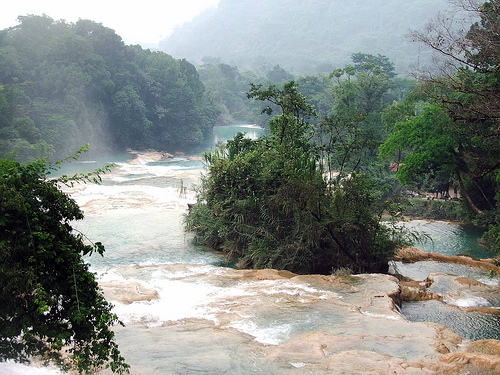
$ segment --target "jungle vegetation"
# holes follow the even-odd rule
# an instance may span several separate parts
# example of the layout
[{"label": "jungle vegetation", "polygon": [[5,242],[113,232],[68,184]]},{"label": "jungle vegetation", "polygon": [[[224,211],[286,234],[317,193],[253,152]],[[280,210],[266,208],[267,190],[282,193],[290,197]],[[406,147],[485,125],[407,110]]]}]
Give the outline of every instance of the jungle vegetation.
[{"label": "jungle vegetation", "polygon": [[0,157],[7,157],[16,153],[19,161],[25,161],[40,157],[52,157],[55,161],[66,157],[85,144],[91,143],[91,152],[110,152],[127,148],[183,151],[196,150],[216,122],[216,110],[204,100],[204,87],[194,66],[185,60],[177,60],[164,53],[145,50],[138,46],[127,46],[113,30],[88,20],[80,20],[75,23],[54,20],[47,16],[23,16],[16,27],[0,31]]},{"label": "jungle vegetation", "polygon": [[[313,108],[294,80],[286,83],[282,90],[275,86],[252,85],[249,97],[270,102],[262,111],[269,114],[278,108],[280,114],[269,121],[270,137],[257,141],[245,140],[241,135],[206,156],[208,171],[197,205],[187,217],[187,228],[196,231],[199,241],[238,257],[245,266],[282,268],[297,272],[326,272],[348,265],[358,272],[381,270],[402,238],[386,232],[387,228],[370,229],[370,220],[380,216],[388,197],[402,191],[405,186],[425,191],[448,193],[452,185],[460,192],[463,204],[469,211],[469,219],[486,228],[484,240],[489,248],[498,251],[500,240],[498,204],[500,175],[500,147],[498,127],[499,79],[499,4],[495,1],[478,4],[465,0],[460,4],[467,12],[475,12],[478,20],[466,31],[452,27],[453,17],[440,17],[425,30],[413,34],[414,38],[428,45],[444,56],[439,74],[420,75],[418,85],[411,93],[398,91],[393,66],[386,57],[359,53],[352,56],[353,64],[334,70],[328,77],[335,82],[331,89],[332,107],[314,127],[307,117],[313,117]],[[343,216],[334,197],[342,195],[356,221]],[[352,183],[348,191],[361,194],[350,201],[345,188]],[[373,242],[364,242],[366,232]],[[413,83],[405,81],[403,87],[411,87]],[[381,193],[381,186],[391,187]]]},{"label": "jungle vegetation", "polygon": [[[259,72],[239,71],[237,67],[210,57],[198,70],[191,63],[136,46],[125,46],[113,30],[85,19],[72,24],[42,16],[22,16],[18,26],[0,32],[0,272],[2,282],[0,359],[28,360],[37,354],[83,373],[108,364],[114,372],[123,372],[128,369],[116,346],[110,326],[118,323],[81,256],[105,250],[100,243],[88,246],[70,224],[83,216],[76,203],[58,189],[57,180],[49,180],[46,161],[24,162],[43,156],[64,157],[85,143],[102,152],[126,148],[195,151],[214,125],[247,120],[268,126],[271,134],[255,141],[241,135],[204,155],[208,170],[195,205],[186,219],[187,228],[196,232],[199,241],[238,259],[242,267],[272,267],[302,273],[328,273],[343,267],[358,272],[384,272],[397,247],[409,240],[392,221],[381,223],[382,214],[396,218],[403,213],[403,193],[414,190],[446,194],[451,186],[460,193],[461,215],[486,229],[484,244],[500,253],[499,31],[500,7],[498,0],[485,1],[462,0],[457,3],[476,19],[466,27],[453,27],[454,17],[439,17],[411,37],[442,56],[436,70],[419,69],[414,79],[400,77],[388,56],[363,52],[350,53],[350,59],[320,75],[295,75],[276,63]],[[69,350],[67,356],[60,356],[63,349]]]},{"label": "jungle vegetation", "polygon": [[73,230],[74,222],[83,218],[83,214],[74,200],[60,190],[59,183],[70,184],[78,182],[99,182],[100,176],[94,174],[48,179],[54,167],[41,159],[24,165],[12,160],[0,159],[0,286],[0,361],[11,360],[28,363],[34,356],[45,362],[57,363],[62,370],[73,370],[79,373],[92,373],[108,367],[115,373],[127,373],[129,368],[118,349],[112,329],[115,324],[122,324],[111,310],[112,306],[106,301],[94,275],[82,257],[93,254],[102,255],[105,247],[99,242],[89,243],[83,234]]},{"label": "jungle vegetation", "polygon": [[[285,269],[300,273],[329,273],[338,268],[349,268],[356,272],[386,272],[396,248],[404,239],[400,232],[390,225],[381,224],[383,212],[397,213],[399,204],[382,199],[383,189],[373,181],[353,171],[349,176],[342,174],[334,179],[325,179],[322,156],[322,145],[312,142],[313,134],[308,118],[314,115],[314,109],[299,92],[296,82],[290,81],[281,89],[274,86],[265,89],[260,85],[252,85],[249,97],[265,101],[279,108],[279,113],[269,121],[270,135],[257,140],[250,140],[240,133],[233,140],[204,155],[209,170],[196,204],[186,218],[187,228],[196,232],[199,241],[239,259],[241,267]],[[269,106],[263,109],[270,115],[274,110]]]}]

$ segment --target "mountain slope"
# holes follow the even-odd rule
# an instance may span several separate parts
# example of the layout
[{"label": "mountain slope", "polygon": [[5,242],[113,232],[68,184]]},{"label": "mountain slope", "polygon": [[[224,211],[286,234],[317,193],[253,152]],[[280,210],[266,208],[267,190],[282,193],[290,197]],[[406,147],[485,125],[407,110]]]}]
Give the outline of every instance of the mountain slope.
[{"label": "mountain slope", "polygon": [[[294,73],[309,73],[328,72],[335,68],[349,63],[351,54],[357,52],[380,54],[390,57],[400,73],[417,63],[419,50],[417,45],[411,43],[405,36],[410,29],[419,29],[448,4],[446,0],[277,0],[222,0],[217,8],[208,10],[191,21],[177,28],[170,37],[160,42],[160,48],[175,57],[184,58],[194,63],[201,63],[203,56],[219,57],[224,61],[242,68],[267,69],[277,64]],[[425,53],[421,58],[426,59]]]}]

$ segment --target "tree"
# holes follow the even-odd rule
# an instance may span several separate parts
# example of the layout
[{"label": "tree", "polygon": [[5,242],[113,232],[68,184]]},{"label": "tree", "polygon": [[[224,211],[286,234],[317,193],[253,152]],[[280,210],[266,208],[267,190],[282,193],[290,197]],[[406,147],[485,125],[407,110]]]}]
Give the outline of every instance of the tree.
[{"label": "tree", "polygon": [[[92,151],[105,152],[133,147],[143,149],[150,148],[189,151],[199,147],[204,136],[208,134],[214,123],[210,101],[204,99],[204,87],[194,66],[185,60],[177,60],[166,54],[143,49],[139,46],[126,46],[114,31],[89,20],[80,20],[74,24],[54,20],[45,16],[28,16],[19,18],[20,24],[0,32],[0,132],[7,137],[0,137],[0,156],[7,157],[13,152],[25,158],[53,156],[56,160],[64,156],[83,143],[92,143]],[[28,139],[16,131],[17,118],[29,119],[39,135],[39,140]],[[55,155],[40,154],[46,151]]]},{"label": "tree", "polygon": [[276,65],[266,74],[266,78],[270,81],[276,84],[289,81],[293,79],[293,75],[288,72],[284,69],[278,65]]},{"label": "tree", "polygon": [[[421,82],[416,92],[420,97],[423,93],[430,102],[419,116],[409,114],[408,109],[415,111],[415,103],[406,102],[396,106],[393,112],[407,113],[407,117],[396,123],[396,130],[381,148],[382,153],[389,157],[397,151],[398,162],[403,163],[398,172],[399,177],[406,182],[415,181],[423,176],[434,185],[448,181],[458,187],[468,206],[476,215],[475,221],[488,229],[489,245],[498,241],[499,226],[498,203],[498,178],[500,171],[500,144],[499,140],[500,102],[500,6],[497,0],[482,2],[471,0],[455,1],[462,13],[445,14],[432,21],[424,30],[412,32],[412,37],[437,52],[439,58],[436,71],[418,72]],[[462,21],[456,14],[463,15],[464,11],[473,17],[472,25],[466,24],[471,18]],[[406,154],[401,161],[401,149]]]},{"label": "tree", "polygon": [[355,68],[359,71],[363,70],[364,64],[369,63],[379,67],[383,74],[387,75],[391,79],[396,76],[394,63],[391,62],[388,57],[378,54],[377,56],[369,54],[359,52],[351,55],[351,60],[353,61]]},{"label": "tree", "polygon": [[[412,32],[411,36],[413,40],[422,43],[437,53],[439,57],[438,64],[434,70],[417,72],[419,79],[427,84],[421,87],[430,98],[434,98],[448,111],[450,116],[454,121],[499,123],[500,117],[500,66],[499,62],[500,52],[500,6],[497,0],[482,2],[474,0],[458,0],[457,4],[459,9],[470,15],[462,22],[455,14],[445,13],[429,24],[424,30]],[[498,132],[494,126],[492,136],[499,137]],[[471,18],[475,21],[471,26],[466,24]]]},{"label": "tree", "polygon": [[11,359],[27,363],[31,357],[38,357],[45,361],[53,361],[66,370],[73,369],[81,373],[90,373],[104,366],[110,367],[113,372],[120,373],[128,372],[128,367],[118,349],[111,326],[119,323],[117,316],[111,312],[111,306],[105,299],[83,256],[95,253],[103,254],[104,248],[101,243],[86,244],[82,234],[73,232],[71,221],[83,219],[83,215],[76,202],[58,188],[60,182],[68,183],[94,179],[90,175],[48,180],[49,167],[42,159],[26,165],[11,160],[0,159],[0,282],[2,286],[0,297],[0,361]]},{"label": "tree", "polygon": [[320,75],[316,76],[303,76],[297,79],[296,81],[299,87],[300,93],[306,97],[308,103],[313,105],[318,116],[316,119],[312,117],[311,122],[316,125],[319,119],[325,118],[330,112],[333,106],[333,84],[331,79],[324,75]]},{"label": "tree", "polygon": [[396,162],[400,164],[397,169],[397,175],[400,181],[408,185],[416,185],[429,191],[434,191],[427,186],[422,186],[423,182],[429,175],[431,179],[438,180],[438,176],[442,176],[445,181],[450,182],[459,165],[455,152],[456,144],[448,129],[452,121],[438,105],[427,105],[420,116],[411,116],[403,121],[396,123],[394,131],[380,148],[381,157],[391,157],[399,150],[406,150],[406,156]]},{"label": "tree", "polygon": [[125,146],[130,146],[136,148],[140,148],[143,144],[143,140],[145,136],[150,129],[152,123],[148,120],[146,115],[147,111],[143,102],[132,86],[126,86],[113,95],[113,110],[112,117],[114,121],[112,127],[118,144]]},{"label": "tree", "polygon": [[[426,29],[412,33],[413,39],[423,43],[441,55],[439,76],[429,72],[420,76],[422,83],[419,89],[446,111],[451,120],[447,127],[448,136],[454,140],[455,147],[453,153],[457,161],[456,180],[469,205],[478,215],[485,209],[494,208],[494,175],[500,167],[498,156],[500,149],[499,143],[500,99],[500,6],[496,0],[483,2],[472,0],[461,0],[456,2],[460,9],[475,18],[474,22],[468,29],[449,14],[441,16],[428,25]],[[474,189],[479,190],[479,199],[474,200],[466,187],[467,182]]]},{"label": "tree", "polygon": [[[298,87],[295,81],[286,82],[282,90],[273,85],[264,91],[261,85],[257,85],[251,84],[251,89],[248,98],[255,98],[261,101],[266,101],[279,108],[281,113],[270,120],[269,125],[271,133],[277,136],[280,145],[292,146],[293,147],[299,145],[303,147],[308,143],[307,132],[310,128],[308,118],[316,115],[313,106],[309,104],[304,96],[299,92]],[[261,112],[271,115],[273,111],[272,106],[267,106]]]},{"label": "tree", "polygon": [[296,83],[292,81],[285,84],[282,90],[272,85],[265,89],[258,85],[252,85],[249,97],[271,103],[263,110],[270,114],[276,107],[280,112],[270,120],[270,136],[256,140],[246,139],[242,133],[215,150],[204,155],[209,171],[203,182],[197,203],[186,218],[186,228],[195,231],[197,240],[238,259],[241,267],[288,269],[293,272],[326,274],[335,269],[345,267],[357,272],[387,272],[389,261],[402,238],[392,227],[380,224],[381,214],[391,208],[392,204],[381,199],[381,193],[374,182],[361,175],[353,173],[350,178],[340,180],[333,189],[329,189],[323,174],[318,147],[312,141],[312,129],[308,119],[315,112],[299,92]]},{"label": "tree", "polygon": [[391,81],[389,75],[384,73],[383,69],[371,62],[362,62],[366,60],[388,60],[382,56],[377,56],[362,54],[356,54],[352,56],[358,62],[356,66],[350,64],[342,69],[337,69],[330,74],[330,78],[334,79],[336,84],[333,91],[334,104],[331,112],[320,125],[322,148],[326,164],[330,170],[338,170],[341,176],[353,170],[366,172],[369,164],[376,160],[378,146],[385,140],[386,133],[381,121],[382,110],[385,106],[384,96],[391,87]]}]

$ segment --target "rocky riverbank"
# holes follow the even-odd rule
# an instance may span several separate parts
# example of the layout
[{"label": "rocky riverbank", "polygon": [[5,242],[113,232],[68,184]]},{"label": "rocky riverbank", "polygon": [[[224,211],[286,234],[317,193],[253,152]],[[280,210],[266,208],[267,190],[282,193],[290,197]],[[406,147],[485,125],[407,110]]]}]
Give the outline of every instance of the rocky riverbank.
[{"label": "rocky riverbank", "polygon": [[[183,289],[192,291],[188,308],[172,296],[134,284],[102,283],[106,296],[117,305],[117,311],[127,324],[126,328],[116,330],[121,350],[132,365],[132,374],[151,374],[159,370],[163,373],[179,373],[180,368],[204,368],[204,373],[233,374],[254,369],[256,374],[427,374],[500,373],[500,343],[496,340],[469,342],[444,326],[432,323],[413,323],[406,320],[397,312],[397,305],[405,296],[406,285],[393,276],[377,274],[348,276],[295,275],[289,272],[270,270],[236,270],[218,267],[182,264],[116,267],[115,274],[127,280],[146,273],[168,275],[176,283],[171,286],[183,284]],[[138,305],[151,306],[165,298],[171,298],[172,309],[181,312],[168,316],[137,315],[136,309]],[[144,363],[139,354],[143,351],[158,351],[163,359],[161,364]],[[137,338],[132,346],[122,344],[135,333]],[[198,296],[198,300],[192,300],[193,294]]]}]

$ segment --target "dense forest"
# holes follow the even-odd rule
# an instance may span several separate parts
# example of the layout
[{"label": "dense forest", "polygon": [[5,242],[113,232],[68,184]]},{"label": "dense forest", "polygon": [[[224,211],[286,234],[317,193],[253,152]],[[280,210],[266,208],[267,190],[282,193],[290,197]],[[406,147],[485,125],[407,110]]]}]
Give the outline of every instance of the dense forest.
[{"label": "dense forest", "polygon": [[[412,33],[410,38],[438,53],[434,70],[416,70],[416,80],[397,76],[398,68],[418,60],[394,34],[391,21],[427,20],[429,11],[436,9],[435,1],[398,2],[394,1],[304,1],[251,2],[222,0],[218,8],[185,26],[191,42],[199,42],[198,69],[187,60],[125,44],[114,31],[89,20],[68,23],[45,16],[20,16],[18,25],[0,32],[0,262],[2,285],[0,324],[0,360],[11,359],[26,361],[35,354],[86,374],[105,364],[118,374],[129,371],[117,348],[111,326],[118,323],[82,256],[105,251],[100,241],[88,246],[82,233],[73,231],[71,223],[84,217],[77,203],[59,189],[61,184],[100,180],[98,174],[49,179],[51,164],[45,158],[65,158],[89,142],[92,151],[104,153],[128,148],[173,151],[196,151],[214,125],[241,122],[259,123],[269,128],[269,135],[253,141],[241,134],[203,155],[208,169],[186,221],[187,228],[195,232],[197,240],[238,260],[240,267],[287,269],[298,273],[385,272],[397,249],[412,240],[398,223],[407,208],[419,206],[423,217],[468,221],[485,229],[483,244],[500,254],[500,5],[498,0],[477,4],[471,0],[454,1],[476,20],[465,27],[451,12],[435,18],[428,26]],[[177,32],[164,46],[174,49],[186,44]],[[419,193],[439,195],[440,200],[406,199]],[[70,346],[70,358],[61,357],[61,349]],[[360,23],[366,23],[371,33],[363,32]],[[321,27],[322,35],[315,34],[313,24]],[[242,18],[241,9],[253,9]],[[228,36],[224,41],[216,40],[221,33]],[[256,20],[268,19],[265,27]],[[208,25],[212,32],[200,33]],[[282,33],[294,38],[285,40]]]},{"label": "dense forest", "polygon": [[70,155],[83,145],[90,143],[92,151],[107,152],[118,149],[132,148],[183,151],[196,149],[215,123],[215,109],[204,102],[204,87],[194,66],[185,60],[177,60],[164,53],[145,50],[138,46],[126,46],[118,35],[112,30],[92,21],[80,20],[74,24],[54,20],[46,16],[19,17],[19,25],[0,32],[0,157],[7,157],[12,153],[17,154],[20,161],[42,156],[60,158]]},{"label": "dense forest", "polygon": [[388,0],[319,0],[311,1],[289,0],[268,1],[264,0],[221,0],[217,8],[209,9],[189,22],[180,26],[166,39],[160,43],[160,49],[178,58],[185,58],[196,64],[201,64],[204,57],[217,57],[230,64],[245,70],[252,70],[264,76],[271,67],[278,65],[296,74],[328,73],[338,67],[348,64],[352,53],[361,52],[388,56],[396,65],[398,72],[405,72],[421,63],[429,62],[430,54],[411,42],[406,36],[410,29],[421,29],[425,23],[449,5],[446,0],[420,0],[410,1]]},{"label": "dense forest", "polygon": [[[198,203],[188,216],[187,226],[196,231],[199,241],[238,257],[246,266],[283,268],[298,272],[327,272],[334,268],[350,267],[361,273],[382,270],[398,243],[404,243],[405,239],[386,232],[370,220],[381,215],[381,207],[411,191],[433,193],[447,200],[452,198],[450,188],[460,195],[461,205],[454,201],[428,202],[418,198],[418,205],[426,207],[419,214],[425,217],[471,221],[487,230],[483,238],[485,245],[498,252],[500,248],[500,217],[498,203],[500,198],[499,85],[499,37],[500,7],[496,0],[475,6],[473,2],[463,1],[461,9],[475,15],[478,21],[461,29],[450,14],[437,17],[427,28],[412,34],[412,38],[438,52],[439,59],[434,71],[419,71],[419,84],[396,76],[393,63],[385,56],[362,53],[351,54],[352,63],[332,71],[328,76],[303,77],[282,85],[253,85],[248,97],[268,103],[261,110],[267,114],[278,113],[269,122],[270,136],[260,141],[243,140],[240,136],[206,155],[209,173],[200,192]],[[276,66],[284,80],[286,71]]]}]

